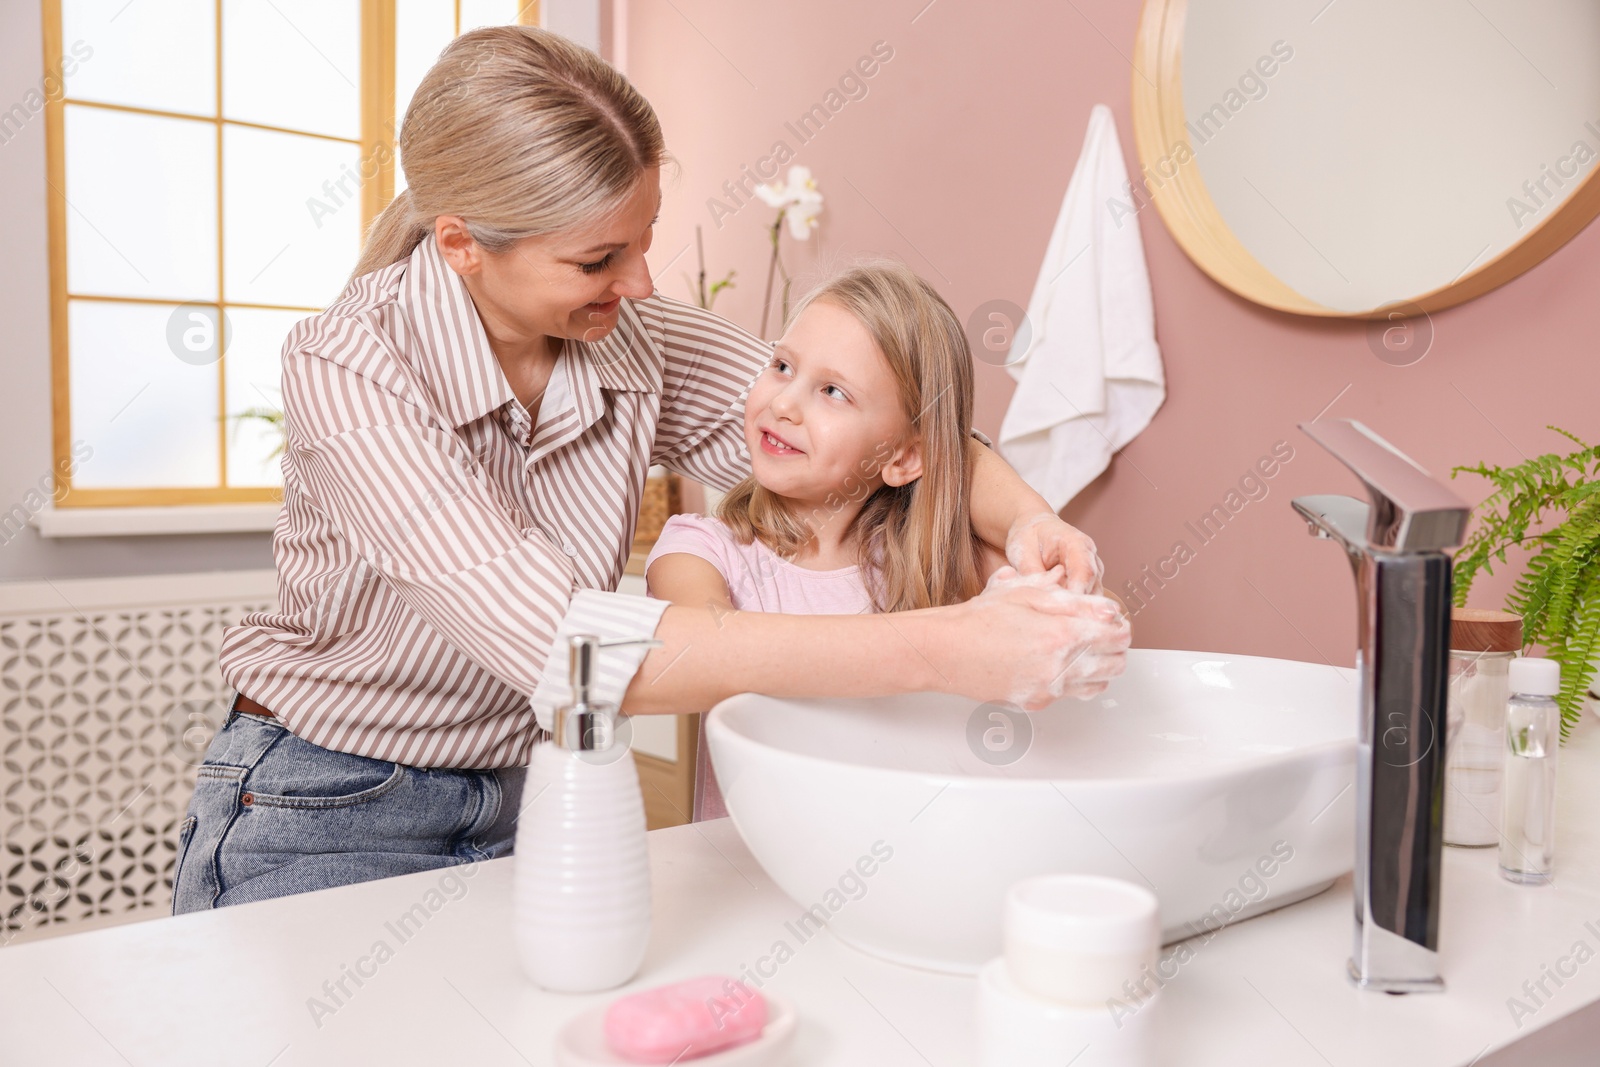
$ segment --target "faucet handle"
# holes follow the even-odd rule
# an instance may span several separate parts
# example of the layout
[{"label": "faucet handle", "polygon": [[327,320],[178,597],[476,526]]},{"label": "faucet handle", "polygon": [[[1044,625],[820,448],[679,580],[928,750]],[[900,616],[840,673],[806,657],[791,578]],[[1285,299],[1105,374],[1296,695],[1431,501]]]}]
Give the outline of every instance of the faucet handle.
[{"label": "faucet handle", "polygon": [[1341,419],[1320,422],[1299,423],[1299,428],[1348,467],[1366,485],[1371,505],[1367,517],[1366,541],[1371,547],[1396,552],[1442,551],[1462,544],[1472,507],[1430,475],[1423,467],[1357,420]]}]

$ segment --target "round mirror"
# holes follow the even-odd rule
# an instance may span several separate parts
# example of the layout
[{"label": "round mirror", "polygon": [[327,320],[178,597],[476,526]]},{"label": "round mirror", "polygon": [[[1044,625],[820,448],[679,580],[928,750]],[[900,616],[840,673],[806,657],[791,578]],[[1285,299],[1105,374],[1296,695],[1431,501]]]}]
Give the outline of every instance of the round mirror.
[{"label": "round mirror", "polygon": [[1148,0],[1141,18],[1133,81],[1134,127],[1143,174],[1136,176],[1127,207],[1137,211],[1152,202],[1185,253],[1218,282],[1252,301],[1299,314],[1372,318],[1444,307],[1478,296],[1525,271],[1570,239],[1600,211],[1600,184],[1592,180],[1600,154],[1600,3],[1583,0]]}]

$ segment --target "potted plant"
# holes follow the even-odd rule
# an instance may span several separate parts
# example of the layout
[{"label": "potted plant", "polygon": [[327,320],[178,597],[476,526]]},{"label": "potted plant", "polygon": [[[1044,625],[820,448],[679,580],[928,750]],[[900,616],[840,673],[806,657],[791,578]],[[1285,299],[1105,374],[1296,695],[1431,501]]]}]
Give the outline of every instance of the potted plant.
[{"label": "potted plant", "polygon": [[[1451,478],[1460,472],[1474,473],[1494,482],[1496,490],[1474,509],[1479,523],[1455,557],[1453,598],[1456,606],[1464,606],[1477,571],[1493,574],[1492,559],[1505,563],[1507,548],[1523,545],[1533,550],[1525,569],[1506,598],[1505,609],[1523,617],[1524,649],[1539,643],[1562,668],[1561,690],[1558,696],[1564,741],[1578,721],[1596,672],[1600,641],[1600,478],[1600,446],[1590,446],[1572,434],[1553,425],[1548,427],[1582,446],[1569,454],[1548,453],[1510,467],[1482,464],[1452,467]],[[1547,511],[1560,513],[1559,522],[1530,534],[1529,527],[1543,522]]]},{"label": "potted plant", "polygon": [[780,255],[780,237],[785,221],[794,240],[807,240],[812,230],[818,226],[818,216],[822,209],[823,197],[807,166],[790,166],[784,186],[774,183],[756,187],[756,194],[768,205],[778,209],[778,215],[769,229],[769,239],[772,249],[765,291],[759,336],[766,337],[774,275],[781,275],[783,281],[781,293],[782,311],[780,327],[787,325],[790,305],[791,278],[782,263]]},{"label": "potted plant", "polygon": [[269,461],[281,456],[286,446],[286,427],[284,414],[280,409],[262,406],[247,409],[231,417],[236,421],[257,420],[265,424],[269,431],[276,435],[277,440],[274,449],[265,459]]},{"label": "potted plant", "polygon": [[[698,265],[697,282],[689,282],[691,291],[699,307],[708,310],[712,309],[715,299],[722,290],[734,287],[735,270],[730,270],[720,279],[711,283],[708,288],[703,246],[702,229],[698,224],[695,228]],[[689,281],[686,274],[684,280]]]},{"label": "potted plant", "polygon": [[[794,240],[808,240],[812,231],[817,228],[824,198],[808,167],[796,165],[789,168],[785,182],[764,184],[755,188],[755,195],[778,212],[767,231],[771,252],[763,299],[761,324],[757,335],[766,338],[775,279],[782,277],[780,329],[788,321],[792,280],[781,258],[781,239],[785,226]],[[733,287],[734,270],[707,287],[701,230],[696,226],[696,243],[699,265],[697,282],[685,278],[698,305],[709,310],[720,291]]]}]

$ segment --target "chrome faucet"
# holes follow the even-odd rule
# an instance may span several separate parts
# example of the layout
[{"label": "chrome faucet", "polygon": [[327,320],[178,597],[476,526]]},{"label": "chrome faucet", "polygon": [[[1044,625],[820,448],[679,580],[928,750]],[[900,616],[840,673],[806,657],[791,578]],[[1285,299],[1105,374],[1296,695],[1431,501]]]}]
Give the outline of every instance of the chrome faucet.
[{"label": "chrome faucet", "polygon": [[1354,949],[1348,975],[1358,987],[1398,993],[1443,990],[1437,954],[1442,860],[1445,741],[1453,566],[1448,550],[1461,545],[1471,508],[1409,458],[1358,421],[1346,419],[1298,424],[1300,428],[1352,470],[1365,485],[1370,503],[1339,495],[1312,495],[1291,500],[1314,536],[1334,539],[1343,546],[1354,572],[1358,604],[1359,735],[1357,765],[1357,849],[1354,868]]}]

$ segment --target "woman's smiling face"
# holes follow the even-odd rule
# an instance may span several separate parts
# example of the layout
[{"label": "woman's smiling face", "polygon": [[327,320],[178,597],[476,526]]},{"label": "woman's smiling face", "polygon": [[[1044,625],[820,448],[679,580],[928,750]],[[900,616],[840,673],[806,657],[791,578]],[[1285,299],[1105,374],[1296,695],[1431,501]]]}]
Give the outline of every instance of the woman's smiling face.
[{"label": "woman's smiling face", "polygon": [[815,505],[842,496],[858,503],[882,484],[902,485],[921,475],[920,456],[892,372],[865,327],[848,311],[821,298],[804,309],[775,346],[773,358],[752,385],[746,406],[745,433],[755,479],[766,489],[786,499]]},{"label": "woman's smiling face", "polygon": [[604,339],[618,323],[621,298],[640,299],[650,296],[654,287],[644,256],[651,245],[653,227],[661,202],[658,168],[649,169],[623,205],[604,221],[559,232],[523,238],[503,252],[491,253],[472,242],[459,218],[442,215],[437,225],[440,247],[453,268],[465,278],[492,337],[519,338],[553,337],[595,342]]}]

